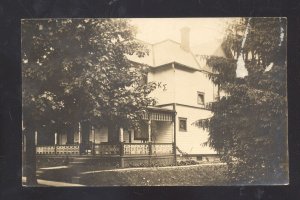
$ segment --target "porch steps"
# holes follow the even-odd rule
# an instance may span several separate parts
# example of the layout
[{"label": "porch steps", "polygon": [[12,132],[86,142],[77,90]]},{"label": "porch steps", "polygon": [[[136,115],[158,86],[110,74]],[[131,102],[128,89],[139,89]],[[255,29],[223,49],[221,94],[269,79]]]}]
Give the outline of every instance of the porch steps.
[{"label": "porch steps", "polygon": [[36,172],[36,174],[37,178],[42,179],[53,181],[60,181],[67,182],[71,182],[71,180],[69,177],[73,175],[75,173],[70,167],[66,166],[59,166],[55,167],[39,168]]},{"label": "porch steps", "polygon": [[83,156],[78,157],[74,157],[74,160],[87,160],[91,159],[91,156],[81,155]]},{"label": "porch steps", "polygon": [[40,177],[41,174],[43,174],[43,171],[41,170],[37,170],[36,172],[36,176],[39,177]]},{"label": "porch steps", "polygon": [[79,172],[93,170],[107,169],[116,168],[120,167],[120,157],[113,157],[115,156],[109,157],[104,157],[86,156],[82,156],[80,157],[75,157],[68,163],[68,167],[72,169],[74,171]]},{"label": "porch steps", "polygon": [[84,165],[88,163],[91,159],[92,158],[82,157],[78,157],[74,158],[70,163],[69,161],[69,166],[72,167],[76,166],[76,167]]},{"label": "porch steps", "polygon": [[76,167],[88,164],[92,159],[93,158],[85,157],[78,157],[74,158],[71,162],[70,160],[69,165],[71,167],[75,167],[76,165]]},{"label": "porch steps", "polygon": [[93,160],[93,158],[81,157],[77,157],[73,159],[73,160],[69,162],[68,167],[74,171],[79,172],[80,172],[86,169],[86,168],[90,168],[91,163]]},{"label": "porch steps", "polygon": [[69,165],[84,164],[86,162],[78,161],[71,161],[73,162],[69,162]]}]

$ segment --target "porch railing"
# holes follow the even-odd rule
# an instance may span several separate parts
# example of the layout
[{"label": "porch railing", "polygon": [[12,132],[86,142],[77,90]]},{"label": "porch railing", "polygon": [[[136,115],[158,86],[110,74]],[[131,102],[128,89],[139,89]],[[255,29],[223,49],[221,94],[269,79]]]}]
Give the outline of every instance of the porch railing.
[{"label": "porch railing", "polygon": [[140,144],[142,143],[125,143],[123,144],[124,150],[124,155],[149,155],[149,144],[144,143]]},{"label": "porch railing", "polygon": [[99,155],[120,155],[120,145],[116,144],[109,144],[103,143],[105,144],[94,144],[94,154]]},{"label": "porch railing", "polygon": [[36,149],[36,154],[53,154],[57,153],[55,151],[55,146],[37,146]]},{"label": "porch railing", "polygon": [[36,154],[79,154],[79,145],[56,145],[52,146],[37,146],[36,149]]},{"label": "porch railing", "polygon": [[167,143],[153,143],[152,146],[151,151],[152,149],[152,154],[160,155],[163,154],[172,154],[173,152],[173,144]]},{"label": "porch railing", "polygon": [[79,145],[56,145],[56,154],[79,154],[80,151],[78,150],[80,150]]},{"label": "porch railing", "polygon": [[[123,143],[117,144],[101,143],[99,144],[93,144],[92,147],[91,154],[97,155],[156,155],[173,154],[173,143]],[[90,154],[86,152],[83,145],[56,145],[52,146],[36,146],[36,154],[41,155],[73,155],[86,154]]]}]

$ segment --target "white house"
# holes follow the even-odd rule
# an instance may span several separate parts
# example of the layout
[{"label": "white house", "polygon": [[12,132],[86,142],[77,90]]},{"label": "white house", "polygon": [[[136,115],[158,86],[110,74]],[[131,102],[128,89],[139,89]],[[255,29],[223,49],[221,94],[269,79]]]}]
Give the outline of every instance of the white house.
[{"label": "white house", "polygon": [[37,154],[72,155],[82,156],[86,154],[94,154],[101,164],[101,160],[110,156],[110,162],[112,158],[117,159],[116,163],[123,167],[154,165],[173,165],[177,158],[182,155],[186,155],[194,157],[198,159],[215,157],[218,153],[208,146],[203,145],[208,139],[208,131],[194,125],[197,120],[211,117],[213,114],[210,109],[210,103],[216,100],[219,94],[218,89],[209,78],[210,69],[206,64],[205,56],[213,55],[226,57],[220,45],[216,47],[205,45],[191,48],[189,33],[189,28],[185,27],[181,29],[181,43],[168,39],[157,43],[151,44],[144,42],[150,51],[148,56],[141,58],[134,56],[127,56],[131,61],[139,63],[147,64],[150,68],[147,78],[147,82],[155,82],[161,86],[149,94],[156,99],[158,103],[155,107],[148,108],[148,112],[144,117],[144,122],[140,131],[119,129],[119,144],[110,144],[108,140],[108,129],[104,127],[100,129],[92,129],[82,123],[72,137],[72,143],[67,143],[67,133],[61,133],[55,136],[54,146],[37,144]]},{"label": "white house", "polygon": [[215,47],[208,44],[196,46],[192,49],[190,42],[190,30],[187,26],[181,29],[181,43],[167,39],[157,43],[152,44],[144,43],[150,51],[149,56],[142,58],[134,57],[130,57],[131,60],[149,65],[152,71],[148,74],[148,81],[158,82],[162,87],[155,90],[151,95],[157,99],[158,103],[157,107],[170,109],[174,109],[177,113],[175,122],[176,126],[175,133],[176,137],[175,140],[179,151],[192,155],[213,155],[217,153],[208,146],[202,145],[207,141],[208,135],[207,131],[192,124],[198,120],[211,117],[212,113],[209,108],[209,104],[218,98],[218,89],[207,76],[212,71],[206,64],[205,56],[209,56],[213,55],[226,57],[220,45]]}]

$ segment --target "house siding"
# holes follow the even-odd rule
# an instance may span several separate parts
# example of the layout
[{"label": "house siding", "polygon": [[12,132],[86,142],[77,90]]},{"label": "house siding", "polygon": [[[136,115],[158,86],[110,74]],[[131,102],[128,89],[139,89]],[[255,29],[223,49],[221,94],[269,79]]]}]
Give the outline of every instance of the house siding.
[{"label": "house siding", "polygon": [[[210,133],[206,130],[202,128],[195,126],[193,123],[200,119],[203,119],[208,118],[212,116],[212,112],[202,109],[198,108],[193,108],[185,106],[176,105],[177,116],[176,131],[176,144],[179,149],[186,153],[191,154],[216,154],[216,151],[211,148],[208,146],[204,146],[203,143],[207,142],[209,134]],[[180,131],[179,128],[179,118],[186,118],[187,120],[187,131]]]},{"label": "house siding", "polygon": [[156,69],[148,75],[148,78],[152,77],[151,78],[151,82],[155,82],[161,86],[154,90],[150,95],[152,97],[157,100],[159,104],[164,104],[172,102],[174,102],[174,98],[175,98],[174,94],[175,88],[174,69],[173,69],[171,64],[165,66],[160,69]]},{"label": "house siding", "polygon": [[[158,99],[158,106],[165,108],[173,109],[173,104],[176,104],[176,110],[177,114],[176,119],[176,145],[184,152],[190,154],[215,154],[217,153],[211,148],[202,144],[208,141],[208,131],[193,125],[193,123],[200,119],[205,119],[210,117],[213,115],[211,111],[205,109],[205,105],[198,104],[197,99],[198,92],[204,93],[204,104],[215,101],[218,91],[216,87],[209,78],[208,74],[203,72],[182,67],[174,63],[174,68],[167,68],[164,70],[159,70],[151,75],[153,80],[173,86],[167,91],[163,91],[152,93]],[[179,118],[187,118],[187,131],[179,131]]]},{"label": "house siding", "polygon": [[209,80],[208,74],[198,71],[190,71],[178,69],[176,69],[175,76],[175,103],[178,103],[187,105],[200,107],[204,107],[204,105],[199,105],[197,102],[197,96],[198,92],[204,93],[204,99],[205,103],[211,102],[214,101],[214,100],[217,95],[217,89],[215,85],[213,84],[211,80]]},{"label": "house siding", "polygon": [[154,121],[153,124],[155,125],[156,129],[157,130],[153,130],[152,134],[153,140],[153,142],[160,143],[172,143],[173,141],[173,123],[171,122],[166,122]]},{"label": "house siding", "polygon": [[[103,127],[99,129],[95,129],[95,143],[108,142],[108,129],[105,127]],[[92,138],[92,136],[90,133],[90,138]]]}]

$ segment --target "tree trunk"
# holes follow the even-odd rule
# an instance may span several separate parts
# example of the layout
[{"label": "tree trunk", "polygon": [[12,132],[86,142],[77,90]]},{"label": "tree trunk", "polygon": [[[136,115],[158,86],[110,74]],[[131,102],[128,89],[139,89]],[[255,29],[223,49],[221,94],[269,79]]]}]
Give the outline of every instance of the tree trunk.
[{"label": "tree trunk", "polygon": [[116,124],[112,123],[111,122],[108,126],[108,142],[113,143],[118,143],[119,141],[119,137],[118,132],[119,134],[118,127]]},{"label": "tree trunk", "polygon": [[66,143],[67,145],[74,144],[74,135],[75,129],[73,125],[67,125],[66,130],[67,139]]},{"label": "tree trunk", "polygon": [[28,127],[23,131],[25,131],[26,141],[26,145],[25,150],[26,148],[25,157],[25,163],[24,170],[25,168],[26,185],[31,185],[29,186],[36,185],[37,185],[36,170],[36,155],[35,136],[35,129],[30,127]]},{"label": "tree trunk", "polygon": [[90,123],[86,121],[85,122],[81,122],[82,132],[82,144],[85,145],[89,144],[89,140],[90,128]]}]

